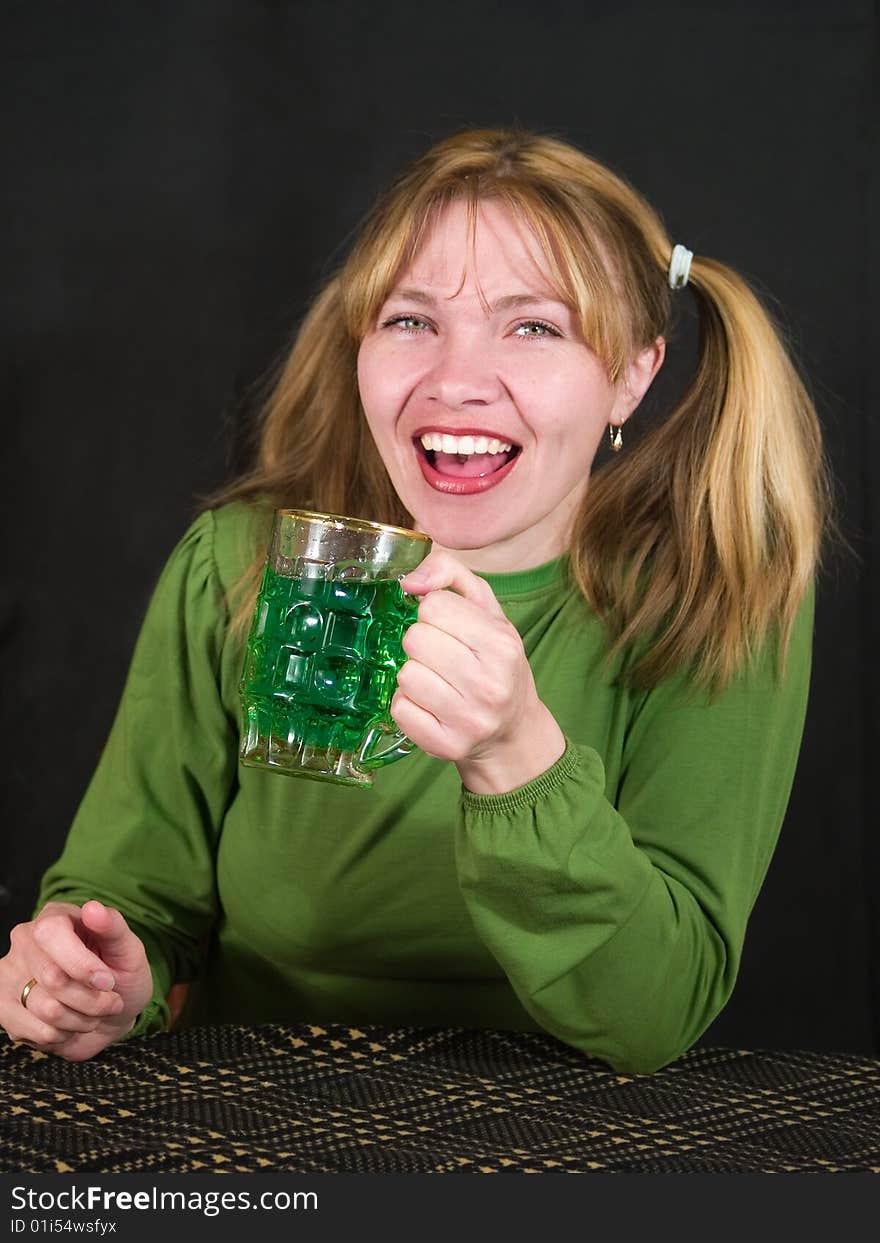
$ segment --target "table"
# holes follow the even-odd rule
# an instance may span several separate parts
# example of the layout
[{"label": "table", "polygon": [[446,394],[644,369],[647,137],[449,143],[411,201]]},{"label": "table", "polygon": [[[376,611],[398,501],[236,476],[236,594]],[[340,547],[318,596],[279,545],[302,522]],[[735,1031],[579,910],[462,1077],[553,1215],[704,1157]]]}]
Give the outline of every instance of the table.
[{"label": "table", "polygon": [[880,1172],[880,1061],[856,1055],[698,1048],[652,1076],[621,1075],[544,1035],[500,1031],[303,1024],[195,1028],[113,1046],[88,1062],[72,1063],[11,1042],[0,1048],[0,1171],[8,1173],[191,1173],[313,1173]]}]

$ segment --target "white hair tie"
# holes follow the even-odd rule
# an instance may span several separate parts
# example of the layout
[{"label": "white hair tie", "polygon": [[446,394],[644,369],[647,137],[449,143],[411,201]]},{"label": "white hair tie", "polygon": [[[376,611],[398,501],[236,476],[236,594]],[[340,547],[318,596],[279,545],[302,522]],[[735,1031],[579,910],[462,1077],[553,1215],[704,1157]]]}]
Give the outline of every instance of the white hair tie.
[{"label": "white hair tie", "polygon": [[683,245],[677,243],[672,250],[668,272],[668,282],[670,289],[677,290],[687,286],[693,253]]}]

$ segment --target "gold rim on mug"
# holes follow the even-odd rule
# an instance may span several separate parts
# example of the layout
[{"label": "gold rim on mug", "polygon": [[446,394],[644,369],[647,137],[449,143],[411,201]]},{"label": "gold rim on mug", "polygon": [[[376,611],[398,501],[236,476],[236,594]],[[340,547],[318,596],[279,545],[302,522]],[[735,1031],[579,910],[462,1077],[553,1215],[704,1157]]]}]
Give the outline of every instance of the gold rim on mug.
[{"label": "gold rim on mug", "polygon": [[406,528],[342,515],[295,509],[281,508],[276,511],[279,515],[301,518],[306,521],[316,523],[337,522],[360,529],[389,532],[414,539],[419,539],[427,543],[431,542],[430,537],[422,533]]}]

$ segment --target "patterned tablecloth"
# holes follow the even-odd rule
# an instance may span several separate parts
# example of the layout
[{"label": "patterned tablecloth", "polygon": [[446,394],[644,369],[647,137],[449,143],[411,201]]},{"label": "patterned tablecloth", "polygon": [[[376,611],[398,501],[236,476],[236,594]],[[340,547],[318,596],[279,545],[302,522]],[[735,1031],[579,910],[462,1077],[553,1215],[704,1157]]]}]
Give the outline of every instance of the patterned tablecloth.
[{"label": "patterned tablecloth", "polygon": [[698,1049],[651,1076],[620,1075],[547,1037],[533,1034],[447,1029],[268,1025],[252,1028],[231,1026],[180,1031],[110,1048],[90,1062],[71,1063],[10,1042],[0,1048],[0,1172],[188,1173],[194,1171],[328,1173],[848,1172],[880,1172],[880,1061],[854,1055]]}]

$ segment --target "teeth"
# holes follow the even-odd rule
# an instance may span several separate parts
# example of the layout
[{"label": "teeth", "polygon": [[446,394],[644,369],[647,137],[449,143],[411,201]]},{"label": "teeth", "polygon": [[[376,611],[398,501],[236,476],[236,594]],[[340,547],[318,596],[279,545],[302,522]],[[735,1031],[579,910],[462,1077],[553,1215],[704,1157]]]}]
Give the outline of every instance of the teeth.
[{"label": "teeth", "polygon": [[511,443],[494,438],[467,435],[459,437],[453,435],[431,432],[422,435],[420,439],[424,449],[459,455],[484,454],[496,454],[510,451],[512,447]]}]

